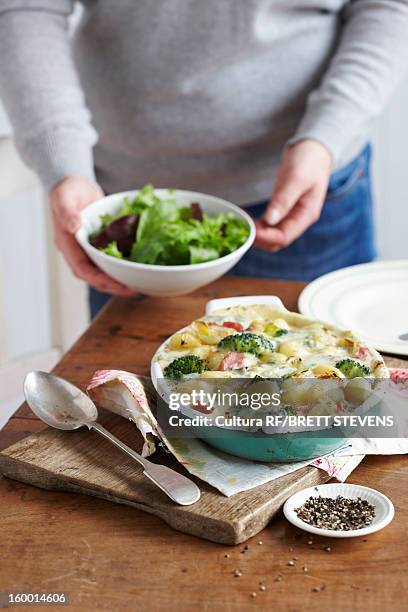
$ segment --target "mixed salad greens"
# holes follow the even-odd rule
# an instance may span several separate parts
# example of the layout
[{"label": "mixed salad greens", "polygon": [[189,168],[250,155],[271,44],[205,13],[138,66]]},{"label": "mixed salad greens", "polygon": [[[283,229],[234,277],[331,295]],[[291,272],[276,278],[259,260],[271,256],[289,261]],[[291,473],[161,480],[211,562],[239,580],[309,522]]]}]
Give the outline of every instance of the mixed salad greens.
[{"label": "mixed salad greens", "polygon": [[230,253],[240,247],[249,236],[249,225],[232,213],[221,213],[211,216],[203,212],[199,203],[192,203],[187,207],[181,207],[177,205],[174,191],[169,190],[166,198],[160,198],[155,194],[153,186],[149,184],[143,187],[133,199],[125,198],[121,209],[115,214],[106,214],[101,216],[102,228],[88,237],[92,245],[108,255],[130,261],[149,264],[170,265],[196,264],[216,259]]}]

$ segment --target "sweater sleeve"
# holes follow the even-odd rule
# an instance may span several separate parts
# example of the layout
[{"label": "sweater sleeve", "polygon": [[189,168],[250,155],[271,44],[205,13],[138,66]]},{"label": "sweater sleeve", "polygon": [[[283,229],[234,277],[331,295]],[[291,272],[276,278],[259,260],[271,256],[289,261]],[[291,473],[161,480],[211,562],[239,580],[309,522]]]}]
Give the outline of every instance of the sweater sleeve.
[{"label": "sweater sleeve", "polygon": [[289,142],[293,143],[302,139],[314,139],[323,143],[332,154],[335,165],[342,161],[342,155],[346,149],[351,148],[360,131],[369,127],[373,119],[380,114],[396,86],[402,78],[408,65],[408,0],[351,0],[346,6],[344,13],[344,26],[337,50],[321,83],[309,96],[305,113],[294,136]]},{"label": "sweater sleeve", "polygon": [[36,171],[45,187],[49,189],[65,176],[76,175],[94,179],[92,148],[98,138],[92,124],[72,57],[68,31],[68,17],[72,11],[74,0],[0,0],[0,94],[13,128],[16,144],[25,162]]}]

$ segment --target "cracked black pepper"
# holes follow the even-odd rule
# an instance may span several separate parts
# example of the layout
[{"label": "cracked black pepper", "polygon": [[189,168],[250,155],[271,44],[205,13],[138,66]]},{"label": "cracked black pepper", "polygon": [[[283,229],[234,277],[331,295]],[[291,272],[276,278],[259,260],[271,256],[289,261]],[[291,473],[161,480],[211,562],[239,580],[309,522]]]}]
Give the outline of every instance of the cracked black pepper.
[{"label": "cracked black pepper", "polygon": [[361,529],[370,525],[375,517],[375,507],[366,500],[360,498],[354,499],[345,498],[341,496],[334,498],[318,496],[319,497],[311,497],[301,506],[295,509],[297,515],[300,519],[309,524],[324,529],[349,531],[350,530]]}]

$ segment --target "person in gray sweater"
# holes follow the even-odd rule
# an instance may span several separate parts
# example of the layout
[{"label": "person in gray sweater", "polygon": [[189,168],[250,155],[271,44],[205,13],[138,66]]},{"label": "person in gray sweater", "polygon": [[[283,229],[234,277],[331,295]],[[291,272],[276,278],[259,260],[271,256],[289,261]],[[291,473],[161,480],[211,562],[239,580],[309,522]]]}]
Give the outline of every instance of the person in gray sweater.
[{"label": "person in gray sweater", "polygon": [[[80,210],[104,193],[136,188],[144,183],[210,192],[247,207],[257,220],[256,245],[240,263],[234,272],[284,278],[310,279],[333,269],[373,259],[374,251],[368,144],[372,122],[378,116],[408,65],[408,0],[120,0],[84,0],[81,20],[72,37],[69,31],[69,18],[75,3],[71,0],[0,0],[0,94],[13,126],[16,143],[24,160],[37,172],[50,196],[56,242],[74,273],[99,291],[128,296],[131,292],[94,267],[77,244],[73,235],[80,222]],[[93,292],[93,314],[103,300]]]}]

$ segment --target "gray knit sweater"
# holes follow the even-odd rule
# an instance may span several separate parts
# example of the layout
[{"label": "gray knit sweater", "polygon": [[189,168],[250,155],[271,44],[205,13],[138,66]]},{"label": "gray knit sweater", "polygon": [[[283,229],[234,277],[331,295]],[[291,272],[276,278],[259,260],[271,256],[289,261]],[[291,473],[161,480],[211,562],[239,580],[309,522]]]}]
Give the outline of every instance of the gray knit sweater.
[{"label": "gray knit sweater", "polygon": [[336,168],[348,162],[366,143],[372,121],[380,112],[408,64],[408,0],[86,0],[84,14],[72,40],[66,26],[73,7],[73,0],[0,0],[0,92],[14,128],[16,141],[24,159],[36,170],[47,188],[69,174],[95,176],[106,192],[135,188],[151,180],[156,186],[171,186],[215,193],[242,204],[269,196],[280,151],[287,141],[311,137],[325,144],[334,156]]}]

